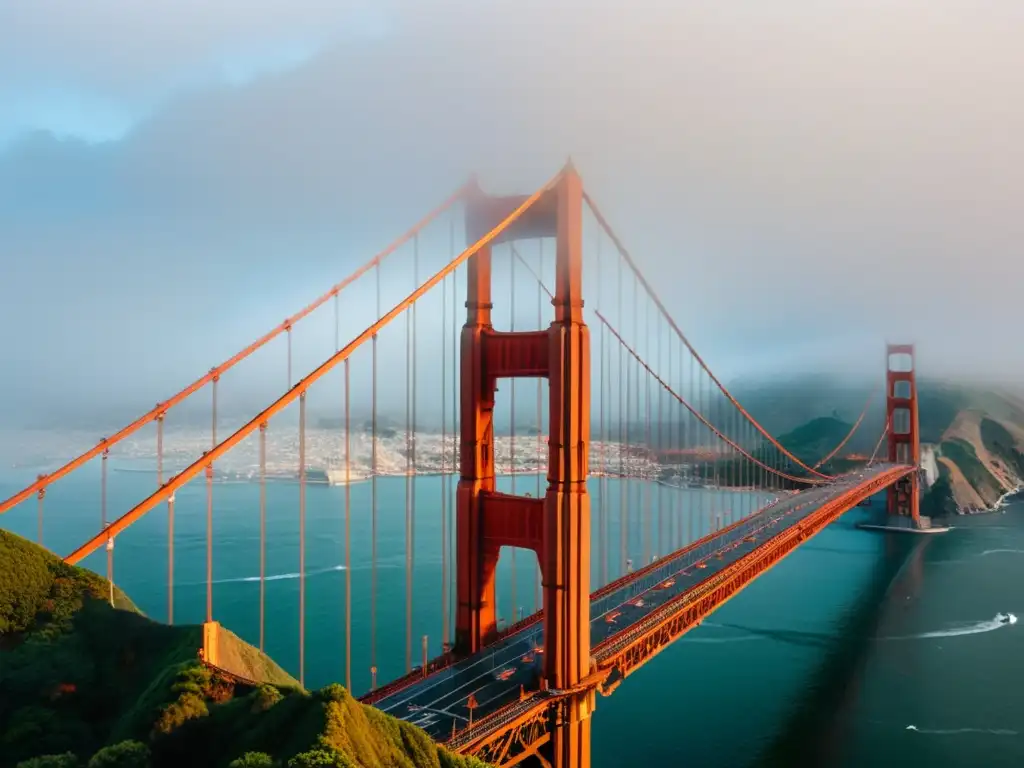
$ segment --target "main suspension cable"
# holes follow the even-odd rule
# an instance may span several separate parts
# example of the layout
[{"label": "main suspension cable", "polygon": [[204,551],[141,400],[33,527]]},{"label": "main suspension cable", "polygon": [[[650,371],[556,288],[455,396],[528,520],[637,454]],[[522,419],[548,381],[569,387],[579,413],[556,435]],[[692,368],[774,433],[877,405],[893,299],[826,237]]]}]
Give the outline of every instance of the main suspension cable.
[{"label": "main suspension cable", "polygon": [[49,474],[38,476],[35,482],[0,503],[0,514],[8,511],[44,488],[100,455],[102,451],[124,440],[177,405],[285,332],[382,262],[464,197],[470,185],[467,181],[437,207],[384,249],[321,296],[218,366],[112,435]]},{"label": "main suspension cable", "polygon": [[[666,382],[653,372],[632,347],[628,344],[603,315],[597,315],[601,322],[607,326],[609,331],[629,353],[639,365],[649,371],[654,378],[669,394],[677,399],[688,410],[711,432],[720,439],[738,450],[753,461],[757,460],[727,437],[701,414],[684,398],[677,393]],[[787,474],[772,468],[773,473],[780,477],[801,484],[816,485],[821,482],[810,478],[803,478]]]},{"label": "main suspension cable", "polygon": [[786,449],[766,430],[752,416],[735,398],[718,378],[713,373],[672,318],[651,285],[646,280],[625,247],[588,193],[584,189],[583,198],[600,225],[615,245],[624,261],[625,261],[671,327],[709,377],[715,386],[741,413],[749,421],[754,425],[763,436],[791,461],[804,470],[823,480],[830,480],[831,476],[821,473],[805,464]]},{"label": "main suspension cable", "polygon": [[878,388],[878,386],[871,391],[859,416],[848,432],[833,450],[819,461],[815,466],[815,469],[826,463],[832,458],[844,447],[857,431],[861,425],[865,417]]},{"label": "main suspension cable", "polygon": [[[292,389],[282,395],[217,445],[214,449],[179,472],[158,491],[152,493],[109,525],[109,535],[115,535],[131,525],[201,472],[204,466],[227,453],[258,428],[258,424],[271,418],[297,399],[299,392],[306,390],[360,347],[368,343],[375,334],[391,323],[409,306],[504,232],[529,208],[559,181],[561,172],[527,197],[510,213],[485,235],[464,250],[420,286],[348,343],[342,350],[330,357],[309,373]],[[101,533],[92,537],[63,559],[66,563],[75,564],[100,546],[107,537]]]}]

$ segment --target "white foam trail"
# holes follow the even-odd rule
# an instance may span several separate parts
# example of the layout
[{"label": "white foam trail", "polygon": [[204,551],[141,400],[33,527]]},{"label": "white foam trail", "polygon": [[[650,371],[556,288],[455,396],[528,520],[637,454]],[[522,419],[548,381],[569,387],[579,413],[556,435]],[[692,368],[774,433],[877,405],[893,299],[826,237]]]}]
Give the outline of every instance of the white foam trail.
[{"label": "white foam trail", "polygon": [[[260,582],[260,576],[249,576],[247,577],[242,577],[214,580],[214,584],[237,583],[243,583]],[[275,574],[265,576],[265,581],[273,581],[297,579],[301,576],[297,571],[293,573]],[[331,566],[332,567],[307,571],[307,576],[319,575],[346,570],[344,565]]]},{"label": "white foam trail", "polygon": [[960,564],[972,562],[974,558],[1000,554],[1007,554],[1024,555],[1024,550],[1020,549],[992,549],[983,551],[974,555],[964,558],[931,561],[937,564]]},{"label": "white foam trail", "polygon": [[964,728],[952,729],[931,729],[919,728],[914,725],[908,725],[905,730],[932,735],[953,735],[975,733],[1004,736],[1015,736],[1020,735],[1018,731],[1007,729]]},{"label": "white foam trail", "polygon": [[720,644],[761,640],[766,639],[762,636],[752,635],[743,635],[745,636],[722,637],[711,637],[707,638],[703,637],[698,637],[684,636],[683,641],[693,643]]},{"label": "white foam trail", "polygon": [[[994,631],[1017,623],[1017,616],[1011,613],[997,614],[992,620],[974,623],[944,630],[929,632],[906,636],[885,638],[891,640],[903,640],[951,637],[984,633]],[[1003,617],[1009,617],[1004,622]]]},{"label": "white foam trail", "polygon": [[[260,576],[252,576],[229,578],[214,580],[213,584],[242,583],[260,582]],[[346,570],[344,565],[337,565],[325,568],[308,570],[305,575],[308,577],[338,572]],[[297,572],[267,575],[264,581],[277,581],[298,579],[301,575]],[[383,564],[378,563],[378,569],[393,569],[402,567],[396,564],[387,563]],[[353,571],[370,569],[369,565],[354,566]],[[192,586],[205,584],[205,582],[194,582]]]}]

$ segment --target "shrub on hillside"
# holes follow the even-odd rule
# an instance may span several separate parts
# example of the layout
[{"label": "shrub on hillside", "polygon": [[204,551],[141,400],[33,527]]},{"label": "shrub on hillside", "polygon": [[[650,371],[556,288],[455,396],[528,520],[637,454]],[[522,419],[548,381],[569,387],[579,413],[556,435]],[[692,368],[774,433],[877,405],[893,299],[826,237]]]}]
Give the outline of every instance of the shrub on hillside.
[{"label": "shrub on hillside", "polygon": [[268,754],[261,752],[249,752],[241,757],[234,760],[229,764],[228,768],[274,768],[275,762]]},{"label": "shrub on hillside", "polygon": [[144,744],[137,741],[125,741],[106,747],[98,751],[90,760],[87,768],[148,768],[150,764],[150,749]]},{"label": "shrub on hillside", "polygon": [[80,763],[76,755],[70,752],[58,755],[46,755],[37,757],[18,763],[16,768],[78,768]]}]

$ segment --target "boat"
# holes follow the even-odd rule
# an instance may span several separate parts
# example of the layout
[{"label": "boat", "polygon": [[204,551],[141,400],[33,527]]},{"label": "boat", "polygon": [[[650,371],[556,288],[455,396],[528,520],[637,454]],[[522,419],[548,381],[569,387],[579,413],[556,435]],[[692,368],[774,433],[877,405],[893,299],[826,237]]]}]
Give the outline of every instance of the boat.
[{"label": "boat", "polygon": [[349,468],[347,475],[345,467],[329,467],[325,470],[326,482],[332,486],[342,486],[364,480],[366,478]]}]

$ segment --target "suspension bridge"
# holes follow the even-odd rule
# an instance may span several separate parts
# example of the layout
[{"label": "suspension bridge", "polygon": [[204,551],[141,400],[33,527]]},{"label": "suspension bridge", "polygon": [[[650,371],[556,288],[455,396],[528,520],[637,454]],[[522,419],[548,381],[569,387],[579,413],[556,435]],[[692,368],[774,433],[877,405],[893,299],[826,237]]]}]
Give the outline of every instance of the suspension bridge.
[{"label": "suspension bridge", "polygon": [[[336,405],[329,476],[344,488],[343,506],[337,510],[343,555],[343,637],[336,642],[346,685],[366,703],[421,727],[451,749],[502,766],[528,761],[565,768],[590,764],[590,728],[598,694],[609,695],[630,675],[809,538],[864,500],[885,490],[890,525],[920,531],[931,524],[919,514],[919,450],[914,348],[888,345],[885,381],[886,425],[871,455],[841,455],[872,403],[835,447],[813,464],[789,451],[742,406],[693,347],[657,294],[654,276],[645,276],[569,164],[531,195],[490,196],[471,180],[390,246],[306,307],[138,419],[0,503],[0,512],[34,507],[38,542],[47,541],[46,494],[73,475],[99,470],[99,526],[64,559],[71,564],[105,553],[107,578],[114,584],[116,540],[157,509],[167,528],[145,527],[146,544],[154,554],[166,547],[166,622],[175,622],[178,493],[192,482],[205,489],[205,622],[216,628],[221,603],[215,602],[214,555],[218,471],[241,464],[259,487],[259,550],[258,645],[263,649],[267,623],[277,614],[268,594],[268,519],[295,521],[298,558],[297,678],[305,685],[308,615],[307,505],[311,482],[308,403],[316,395]],[[224,434],[219,387],[275,342],[286,347],[287,387],[267,407]],[[108,492],[111,452],[141,439],[151,429],[157,476],[151,493],[113,510]],[[165,424],[175,411],[202,396],[210,403],[209,443],[169,468]],[[405,621],[382,623],[379,550],[387,524],[402,530]],[[268,432],[290,430],[297,409],[295,492],[284,505],[267,501],[276,470],[268,457]],[[334,341],[311,370],[294,378],[293,340],[311,318],[333,307]],[[370,570],[367,620],[354,621],[352,524],[367,524]],[[441,554],[441,577],[431,585],[416,577],[415,556],[428,545]],[[383,423],[384,402],[397,391],[405,407],[405,436]],[[413,608],[429,602],[437,631],[420,639]],[[387,475],[406,478],[404,506],[382,497]],[[380,276],[394,262],[407,285],[392,303],[382,295],[397,282]],[[439,492],[426,499],[413,479],[428,473],[440,478]],[[728,490],[727,501],[693,507],[695,493]],[[405,640],[395,658],[379,653],[381,635]],[[353,633],[369,633],[367,648],[353,652]],[[497,429],[495,412],[506,407],[508,429]],[[498,585],[502,559],[512,583]],[[435,541],[416,540],[428,526]],[[369,419],[352,414],[367,404]],[[370,487],[353,500],[358,482]],[[357,329],[347,342],[346,322]]]}]

